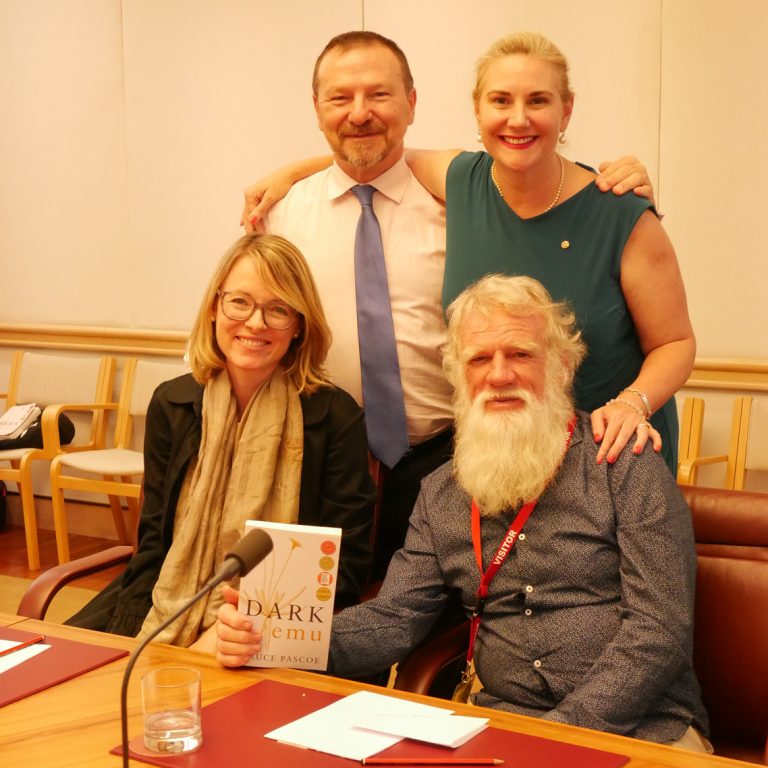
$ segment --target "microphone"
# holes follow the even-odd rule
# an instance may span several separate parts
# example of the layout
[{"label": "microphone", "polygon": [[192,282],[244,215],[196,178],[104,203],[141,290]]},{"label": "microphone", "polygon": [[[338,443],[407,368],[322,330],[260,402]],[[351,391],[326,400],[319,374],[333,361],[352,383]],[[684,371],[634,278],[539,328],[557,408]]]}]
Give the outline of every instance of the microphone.
[{"label": "microphone", "polygon": [[273,547],[272,539],[264,530],[255,528],[239,541],[226,556],[219,570],[212,580],[214,586],[223,581],[229,580],[237,576],[246,575],[270,553]]},{"label": "microphone", "polygon": [[248,573],[270,553],[273,547],[272,539],[264,530],[255,528],[239,541],[226,556],[221,566],[214,576],[192,597],[187,600],[176,612],[153,631],[131,654],[124,673],[121,690],[121,718],[123,767],[129,768],[129,748],[127,718],[127,694],[130,675],[141,652],[151,641],[199,600],[210,592],[222,582]]}]

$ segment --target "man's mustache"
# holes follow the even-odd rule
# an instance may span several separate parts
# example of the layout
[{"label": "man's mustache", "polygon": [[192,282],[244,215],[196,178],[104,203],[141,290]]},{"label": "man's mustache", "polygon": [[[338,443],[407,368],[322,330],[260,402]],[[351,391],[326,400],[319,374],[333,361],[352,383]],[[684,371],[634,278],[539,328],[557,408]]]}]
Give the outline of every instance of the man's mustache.
[{"label": "man's mustache", "polygon": [[491,401],[513,399],[519,399],[528,404],[533,403],[533,396],[529,391],[520,389],[510,389],[501,391],[484,391],[477,394],[475,401],[479,404],[484,404]]},{"label": "man's mustache", "polygon": [[360,126],[343,128],[340,132],[341,138],[350,136],[357,137],[376,135],[385,132],[385,128],[380,122],[370,121]]}]

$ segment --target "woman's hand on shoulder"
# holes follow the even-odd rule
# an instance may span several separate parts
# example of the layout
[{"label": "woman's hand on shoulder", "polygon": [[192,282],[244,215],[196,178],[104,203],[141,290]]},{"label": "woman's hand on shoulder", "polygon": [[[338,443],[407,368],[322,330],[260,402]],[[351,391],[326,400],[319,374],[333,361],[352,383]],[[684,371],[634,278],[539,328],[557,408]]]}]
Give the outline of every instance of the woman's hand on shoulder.
[{"label": "woman's hand on shoulder", "polygon": [[321,156],[301,160],[282,167],[249,186],[244,191],[244,205],[241,217],[240,225],[244,227],[247,233],[264,231],[263,218],[271,207],[285,197],[295,183],[307,177],[328,167],[332,162],[332,156]]},{"label": "woman's hand on shoulder", "polygon": [[606,192],[610,190],[617,195],[622,195],[633,189],[635,195],[647,198],[655,207],[654,190],[647,169],[634,155],[625,155],[617,160],[604,162],[599,165],[600,174],[596,177],[596,183],[601,191]]},{"label": "woman's hand on shoulder", "polygon": [[249,186],[244,191],[244,204],[240,224],[245,229],[246,233],[259,232],[264,232],[263,218],[271,207],[283,198],[290,190],[293,183],[288,176],[281,171],[278,171],[269,175]]},{"label": "woman's hand on shoulder", "polygon": [[642,452],[647,442],[651,442],[654,451],[658,453],[662,446],[662,441],[659,433],[642,414],[641,408],[620,399],[615,399],[592,412],[591,421],[595,442],[600,444],[596,460],[599,465],[605,460],[610,464],[614,463],[635,434],[635,439],[632,445],[632,452],[637,455]]}]

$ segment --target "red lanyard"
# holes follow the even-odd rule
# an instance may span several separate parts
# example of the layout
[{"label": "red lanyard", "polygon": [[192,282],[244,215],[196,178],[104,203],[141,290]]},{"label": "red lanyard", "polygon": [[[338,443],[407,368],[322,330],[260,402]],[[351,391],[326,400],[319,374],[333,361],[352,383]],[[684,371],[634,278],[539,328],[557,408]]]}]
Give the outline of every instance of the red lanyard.
[{"label": "red lanyard", "polygon": [[[471,506],[471,525],[473,545],[479,570],[482,576],[478,590],[475,609],[471,618],[470,636],[467,654],[467,665],[472,662],[474,646],[481,622],[485,602],[491,582],[506,559],[520,535],[524,526],[537,503],[538,498],[524,504],[521,508],[509,527],[497,550],[487,570],[483,571],[481,529],[479,508],[473,499]],[[568,424],[568,433],[563,454],[567,452],[575,426],[575,416]]]}]

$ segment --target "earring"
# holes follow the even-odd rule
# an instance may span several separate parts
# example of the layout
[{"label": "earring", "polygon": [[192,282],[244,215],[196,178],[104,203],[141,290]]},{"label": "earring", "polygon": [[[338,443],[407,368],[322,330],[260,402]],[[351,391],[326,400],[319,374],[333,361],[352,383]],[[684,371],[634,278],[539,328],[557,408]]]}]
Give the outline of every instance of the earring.
[{"label": "earring", "polygon": [[476,139],[478,143],[482,143],[482,136],[480,128],[478,126]]},{"label": "earring", "polygon": [[560,144],[562,144],[566,143],[565,132],[562,132],[558,140]]}]

